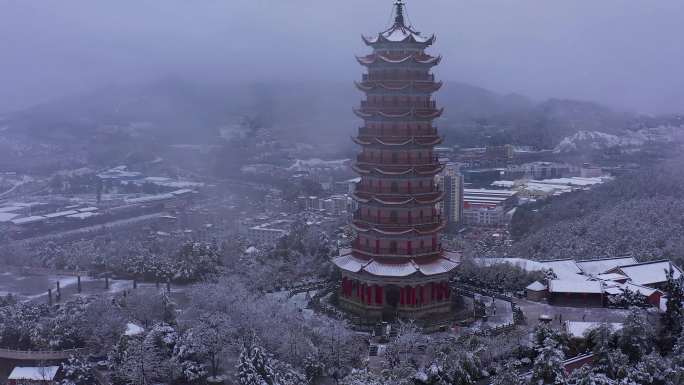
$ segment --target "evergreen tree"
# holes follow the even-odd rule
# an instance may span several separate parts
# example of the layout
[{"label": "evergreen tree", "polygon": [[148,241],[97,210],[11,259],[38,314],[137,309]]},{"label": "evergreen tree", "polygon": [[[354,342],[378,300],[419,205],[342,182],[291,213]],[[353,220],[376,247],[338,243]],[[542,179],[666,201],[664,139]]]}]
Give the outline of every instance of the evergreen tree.
[{"label": "evergreen tree", "polygon": [[566,384],[565,374],[563,366],[564,354],[558,347],[558,343],[551,337],[547,337],[542,348],[538,349],[538,355],[533,364],[532,375],[530,385],[541,385],[545,384],[562,385]]},{"label": "evergreen tree", "polygon": [[593,370],[595,373],[604,374],[610,378],[615,379],[624,376],[625,368],[628,362],[627,356],[620,351],[615,349],[617,342],[614,334],[610,325],[604,323],[590,333],[589,338],[593,347],[592,351],[594,355]]},{"label": "evergreen tree", "polygon": [[61,365],[61,370],[63,377],[60,385],[90,385],[96,383],[94,376],[93,378],[92,366],[87,361],[71,356],[68,360]]},{"label": "evergreen tree", "polygon": [[678,278],[674,278],[674,270],[672,265],[667,273],[667,282],[665,290],[668,294],[666,308],[662,321],[661,338],[661,349],[668,352],[672,347],[674,343],[681,333],[684,322],[684,309],[683,305],[684,299],[684,274]]},{"label": "evergreen tree", "polygon": [[505,367],[492,381],[492,385],[522,385],[523,383],[522,379],[521,379],[513,365],[509,363]]},{"label": "evergreen tree", "polygon": [[668,378],[672,384],[684,384],[684,334],[679,337],[679,338],[673,350],[672,354],[671,367],[669,371]]},{"label": "evergreen tree", "polygon": [[648,324],[641,309],[633,308],[625,320],[623,327],[619,334],[619,346],[623,352],[629,357],[630,362],[635,363],[639,361],[641,357],[650,353],[653,346],[653,338],[652,327]]},{"label": "evergreen tree", "polygon": [[611,379],[602,373],[594,373],[589,366],[583,366],[583,367],[574,371],[568,379],[568,385],[618,385],[617,381]]},{"label": "evergreen tree", "polygon": [[240,355],[237,369],[238,385],[278,385],[275,371],[271,365],[271,360],[269,356],[255,339],[244,346]]}]

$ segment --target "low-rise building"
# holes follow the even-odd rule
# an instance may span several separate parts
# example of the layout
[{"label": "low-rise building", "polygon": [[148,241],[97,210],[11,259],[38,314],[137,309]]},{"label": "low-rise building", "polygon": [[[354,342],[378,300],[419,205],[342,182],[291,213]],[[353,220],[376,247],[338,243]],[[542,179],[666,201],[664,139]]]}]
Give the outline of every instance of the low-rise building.
[{"label": "low-rise building", "polygon": [[282,219],[247,228],[247,238],[254,243],[260,245],[271,244],[275,244],[281,237],[289,235],[292,225],[295,221],[291,220]]},{"label": "low-rise building", "polygon": [[657,260],[648,262],[619,266],[607,271],[609,273],[617,273],[629,277],[631,283],[652,288],[663,289],[667,282],[667,272],[672,270],[673,274],[673,278],[677,279],[682,276],[682,271],[675,265],[668,260]]},{"label": "low-rise building", "polygon": [[474,226],[489,226],[496,227],[507,226],[510,222],[512,215],[512,211],[517,203],[517,192],[509,190],[466,189],[464,189],[463,196],[463,211],[462,216],[464,224]]},{"label": "low-rise building", "polygon": [[46,366],[42,367],[15,367],[10,374],[7,381],[7,385],[53,385],[58,383],[56,378],[59,370],[59,366]]},{"label": "low-rise building", "polygon": [[604,297],[602,283],[598,281],[585,281],[577,279],[575,280],[550,280],[548,285],[549,299],[549,303],[558,306],[604,307]]}]

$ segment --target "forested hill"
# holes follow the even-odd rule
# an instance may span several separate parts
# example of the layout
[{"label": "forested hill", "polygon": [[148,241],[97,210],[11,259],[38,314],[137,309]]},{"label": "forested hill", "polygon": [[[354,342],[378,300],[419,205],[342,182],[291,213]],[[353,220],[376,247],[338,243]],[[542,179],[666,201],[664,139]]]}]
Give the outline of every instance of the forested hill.
[{"label": "forested hill", "polygon": [[513,247],[513,255],[538,259],[567,258],[595,258],[631,254],[639,260],[648,260],[662,258],[671,258],[681,266],[684,262],[684,168],[684,156],[618,178],[614,181],[591,190],[558,197],[548,205],[539,207],[537,211],[527,209],[519,210],[514,219],[514,227],[518,240]]}]

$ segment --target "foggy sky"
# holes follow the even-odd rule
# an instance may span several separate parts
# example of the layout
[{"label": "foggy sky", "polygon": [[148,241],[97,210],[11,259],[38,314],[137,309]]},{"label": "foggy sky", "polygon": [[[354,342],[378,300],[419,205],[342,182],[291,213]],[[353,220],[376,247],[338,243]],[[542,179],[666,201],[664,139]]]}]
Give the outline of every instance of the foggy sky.
[{"label": "foggy sky", "polygon": [[[359,77],[362,69],[352,56],[368,51],[358,36],[376,33],[387,26],[393,0],[0,0],[0,111],[16,109],[59,96],[87,91],[108,84],[133,84],[170,76],[205,82],[223,82],[303,80],[349,82]],[[645,112],[684,111],[684,44],[684,2],[678,0],[408,0],[409,18],[424,33],[436,32],[438,40],[431,52],[445,56],[436,72],[441,79],[468,83],[504,93],[516,92],[538,99],[554,97],[594,100],[616,107]]]}]

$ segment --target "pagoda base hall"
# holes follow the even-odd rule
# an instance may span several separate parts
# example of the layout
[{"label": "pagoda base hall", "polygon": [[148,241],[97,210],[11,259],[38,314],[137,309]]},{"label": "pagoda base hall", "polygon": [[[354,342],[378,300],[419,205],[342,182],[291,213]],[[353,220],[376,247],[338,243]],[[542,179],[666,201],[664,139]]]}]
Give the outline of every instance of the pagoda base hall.
[{"label": "pagoda base hall", "polygon": [[341,308],[360,317],[363,322],[374,322],[382,320],[392,320],[397,318],[418,319],[448,317],[452,310],[453,294],[449,285],[450,272],[458,265],[456,254],[452,258],[442,257],[431,263],[419,264],[412,262],[405,264],[387,264],[355,258],[351,253],[338,257],[334,261],[341,273],[340,289],[338,293],[338,303]]}]

